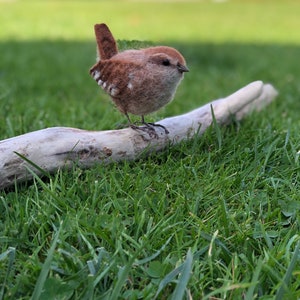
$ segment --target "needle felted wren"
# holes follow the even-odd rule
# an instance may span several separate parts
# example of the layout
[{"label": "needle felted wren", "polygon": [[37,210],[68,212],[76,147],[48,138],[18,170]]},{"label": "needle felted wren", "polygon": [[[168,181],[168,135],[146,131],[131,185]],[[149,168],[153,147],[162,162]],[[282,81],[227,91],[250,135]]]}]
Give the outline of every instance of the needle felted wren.
[{"label": "needle felted wren", "polygon": [[[138,50],[126,50],[119,53],[115,40],[106,24],[96,24],[94,27],[100,60],[90,69],[90,74],[102,89],[110,95],[117,108],[126,116],[132,128],[141,129],[131,123],[128,113],[141,116],[141,122],[148,126],[162,126],[158,124],[148,123],[144,122],[144,116],[158,110],[172,100],[177,88],[185,73],[189,71],[186,65],[184,57],[175,49],[167,46],[159,46],[146,48]],[[167,134],[169,132],[165,129]]]}]

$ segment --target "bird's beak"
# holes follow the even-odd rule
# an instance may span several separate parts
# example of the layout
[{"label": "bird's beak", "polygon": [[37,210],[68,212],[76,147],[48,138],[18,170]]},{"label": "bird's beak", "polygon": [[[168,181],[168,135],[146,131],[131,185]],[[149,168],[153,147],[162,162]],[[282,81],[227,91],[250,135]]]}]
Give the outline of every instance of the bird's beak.
[{"label": "bird's beak", "polygon": [[177,70],[178,68],[179,72],[183,73],[184,72],[189,72],[189,70],[186,66],[179,63],[177,65]]}]

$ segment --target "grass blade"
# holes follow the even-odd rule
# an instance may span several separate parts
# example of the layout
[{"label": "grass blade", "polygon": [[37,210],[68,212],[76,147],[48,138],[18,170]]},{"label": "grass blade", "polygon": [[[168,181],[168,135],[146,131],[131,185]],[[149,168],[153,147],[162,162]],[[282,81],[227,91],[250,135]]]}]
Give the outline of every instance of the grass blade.
[{"label": "grass blade", "polygon": [[211,110],[213,122],[214,129],[215,129],[218,142],[218,146],[220,150],[221,149],[222,143],[222,136],[220,128],[215,117],[214,110],[213,111],[213,107],[211,104]]},{"label": "grass blade", "polygon": [[46,259],[44,263],[37,281],[32,295],[32,300],[36,300],[40,299],[41,293],[42,295],[43,288],[48,275],[50,269],[53,256],[55,250],[62,226],[61,225],[59,229],[56,233],[51,246],[48,252],[47,258]]},{"label": "grass blade", "polygon": [[258,282],[258,278],[263,264],[263,260],[260,258],[257,263],[257,265],[254,271],[254,272],[251,283],[252,284],[247,291],[247,292],[245,296],[245,300],[250,300],[255,299],[254,294],[255,288]]},{"label": "grass blade", "polygon": [[133,260],[131,260],[133,259],[129,260],[126,266],[120,268],[118,274],[118,279],[114,288],[110,296],[110,299],[118,299],[121,290],[125,281],[128,276],[129,271],[130,271],[132,266]]},{"label": "grass blade", "polygon": [[2,300],[4,296],[5,286],[8,278],[13,266],[14,260],[15,262],[15,257],[16,249],[13,247],[9,247],[8,250],[1,254],[0,255],[0,260],[3,260],[8,257],[8,264],[7,271],[4,280],[3,284],[2,282],[2,287],[0,293],[0,300]]},{"label": "grass blade", "polygon": [[164,245],[152,255],[143,259],[140,260],[136,260],[135,263],[137,265],[139,265],[147,263],[151,261],[152,260],[153,260],[158,256],[159,256],[162,251],[164,251],[164,250],[169,243],[173,237],[175,235],[171,235]]},{"label": "grass blade", "polygon": [[183,264],[182,264],[176,268],[166,275],[161,281],[159,285],[158,289],[154,298],[154,299],[158,299],[157,298],[160,293],[165,287],[166,286],[181,272],[182,272],[183,266]]},{"label": "grass blade", "polygon": [[297,261],[299,257],[300,251],[300,243],[298,240],[295,250],[288,268],[286,272],[281,285],[279,289],[276,294],[275,300],[279,300],[283,299],[284,294],[288,288],[288,284],[290,279],[292,275],[292,273],[296,265]]},{"label": "grass blade", "polygon": [[[140,247],[134,254],[134,255],[129,258],[125,266],[120,267],[118,273],[117,278],[118,278],[110,296],[109,299],[118,299],[119,296],[124,283],[128,277],[128,275],[131,270],[135,260],[139,253],[142,248]],[[124,250],[120,248],[119,250],[121,251],[125,251]],[[123,237],[126,235],[122,235]]]},{"label": "grass blade", "polygon": [[48,172],[47,172],[39,166],[33,162],[23,155],[15,151],[14,152],[15,154],[25,161],[30,165],[32,166],[36,169],[44,176],[49,178],[50,176]]},{"label": "grass blade", "polygon": [[184,291],[191,274],[191,270],[192,266],[193,256],[190,250],[189,250],[187,254],[187,256],[185,262],[180,265],[169,273],[162,279],[160,283],[157,291],[155,295],[154,299],[158,299],[157,298],[160,293],[169,283],[173,281],[176,276],[181,273],[179,280],[172,296],[172,299],[183,299],[178,297],[182,294],[183,296]]},{"label": "grass blade", "polygon": [[171,299],[174,300],[179,300],[183,299],[183,296],[187,285],[191,275],[192,265],[193,260],[193,256],[190,249],[189,249],[187,254],[185,262],[183,263],[183,267],[182,272],[178,280],[178,282],[175,289]]}]

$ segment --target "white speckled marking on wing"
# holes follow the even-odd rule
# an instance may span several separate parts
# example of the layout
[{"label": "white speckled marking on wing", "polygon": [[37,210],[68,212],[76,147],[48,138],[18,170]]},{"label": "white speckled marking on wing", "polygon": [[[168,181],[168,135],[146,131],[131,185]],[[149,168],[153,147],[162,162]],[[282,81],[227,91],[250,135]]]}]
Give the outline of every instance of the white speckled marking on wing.
[{"label": "white speckled marking on wing", "polygon": [[114,84],[110,84],[107,88],[108,89],[106,89],[109,94],[114,97],[115,96],[117,95],[119,91],[115,85]]},{"label": "white speckled marking on wing", "polygon": [[93,72],[93,77],[96,81],[100,78],[101,74],[100,71],[96,70]]},{"label": "white speckled marking on wing", "polygon": [[116,88],[114,87],[112,87],[110,91],[111,96],[116,96],[119,92],[120,91]]}]

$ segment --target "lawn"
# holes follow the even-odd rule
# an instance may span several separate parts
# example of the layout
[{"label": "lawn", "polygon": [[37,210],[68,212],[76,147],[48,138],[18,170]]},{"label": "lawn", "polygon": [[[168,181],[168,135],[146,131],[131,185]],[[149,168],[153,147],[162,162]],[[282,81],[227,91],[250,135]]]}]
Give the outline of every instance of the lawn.
[{"label": "lawn", "polygon": [[152,121],[186,112],[214,99],[225,96],[254,80],[270,82],[280,91],[277,100],[260,113],[254,113],[242,121],[220,128],[221,137],[213,126],[203,135],[146,158],[133,162],[113,163],[107,166],[97,165],[88,170],[81,170],[75,164],[71,171],[59,171],[46,180],[36,177],[34,181],[17,185],[0,193],[0,299],[254,299],[300,299],[300,194],[299,190],[300,118],[300,2],[295,0],[279,1],[236,0],[230,1],[25,1],[0,1],[0,140],[47,127],[66,126],[95,130],[113,129],[127,121],[114,107],[89,76],[88,71],[95,59],[94,23],[105,22],[111,27],[121,49],[158,44],[166,44],[178,48],[184,55],[190,69],[171,104],[147,118]]}]

